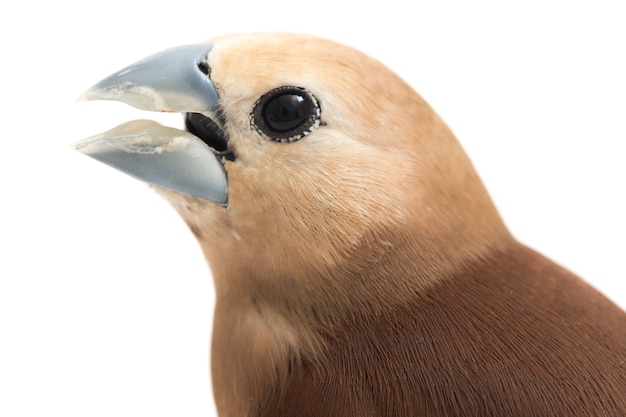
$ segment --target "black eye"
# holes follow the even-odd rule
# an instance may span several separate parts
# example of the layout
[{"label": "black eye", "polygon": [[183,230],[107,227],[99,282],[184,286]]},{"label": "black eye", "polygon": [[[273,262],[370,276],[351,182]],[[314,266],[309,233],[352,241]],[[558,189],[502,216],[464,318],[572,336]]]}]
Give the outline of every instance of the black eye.
[{"label": "black eye", "polygon": [[253,114],[253,123],[259,131],[274,140],[285,142],[296,141],[307,135],[311,130],[319,125],[320,109],[316,98],[304,89],[299,87],[279,87],[262,96],[256,104]]},{"label": "black eye", "polygon": [[263,110],[263,116],[265,124],[271,129],[279,132],[283,132],[291,130],[297,127],[307,119],[309,104],[302,95],[294,94],[284,94],[273,98],[267,102]]}]

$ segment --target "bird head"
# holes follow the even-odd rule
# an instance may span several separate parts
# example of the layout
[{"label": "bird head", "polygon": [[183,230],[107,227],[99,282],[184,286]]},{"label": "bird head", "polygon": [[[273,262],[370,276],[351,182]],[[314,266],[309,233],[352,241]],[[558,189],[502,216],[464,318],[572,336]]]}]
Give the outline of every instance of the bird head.
[{"label": "bird head", "polygon": [[296,303],[311,302],[346,304],[371,297],[401,298],[408,291],[431,283],[459,262],[478,256],[507,239],[508,234],[473,167],[450,130],[415,91],[381,63],[348,47],[310,36],[286,34],[244,34],[217,38],[205,44],[182,46],[153,55],[104,79],[83,94],[85,100],[119,100],[144,110],[179,112],[185,116],[186,132],[147,121],[131,122],[76,144],[76,149],[150,184],[174,206],[197,237],[213,271],[218,297],[240,298],[264,297]]}]

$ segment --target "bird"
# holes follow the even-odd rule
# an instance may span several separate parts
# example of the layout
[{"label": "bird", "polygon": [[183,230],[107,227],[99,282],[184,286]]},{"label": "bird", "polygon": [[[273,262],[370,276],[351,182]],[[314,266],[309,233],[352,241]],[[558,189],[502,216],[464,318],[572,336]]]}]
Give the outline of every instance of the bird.
[{"label": "bird", "polygon": [[378,60],[335,41],[304,34],[274,33],[247,33],[219,36],[204,43],[174,47],[144,59],[100,81],[81,95],[81,100],[117,100],[144,110],[182,113],[186,129],[168,127],[149,120],[132,121],[75,144],[77,150],[149,184],[175,208],[197,239],[213,274],[216,296],[211,352],[213,392],[219,417],[321,416],[366,417],[417,416],[477,417],[500,416],[626,416],[626,313],[581,278],[518,241],[506,227],[487,190],[453,132],[417,92]]}]

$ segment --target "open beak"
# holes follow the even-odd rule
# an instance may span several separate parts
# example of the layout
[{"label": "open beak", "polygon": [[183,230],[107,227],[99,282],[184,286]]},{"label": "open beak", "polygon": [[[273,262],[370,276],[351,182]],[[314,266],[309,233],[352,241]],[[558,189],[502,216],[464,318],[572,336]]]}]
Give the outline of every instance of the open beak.
[{"label": "open beak", "polygon": [[167,50],[144,59],[104,79],[82,94],[79,100],[118,100],[143,110],[186,113],[187,131],[166,127],[152,121],[140,120],[129,122],[103,133],[74,144],[76,150],[145,182],[221,204],[226,204],[228,183],[222,160],[227,154],[227,141],[222,130],[217,93],[209,77],[208,58],[212,45],[186,45]]}]

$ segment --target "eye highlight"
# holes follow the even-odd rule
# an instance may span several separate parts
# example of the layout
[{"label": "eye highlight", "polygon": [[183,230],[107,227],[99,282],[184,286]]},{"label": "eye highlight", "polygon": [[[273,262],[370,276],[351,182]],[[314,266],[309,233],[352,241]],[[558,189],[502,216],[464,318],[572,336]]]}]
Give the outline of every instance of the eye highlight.
[{"label": "eye highlight", "polygon": [[289,142],[296,141],[307,135],[313,129],[318,126],[321,112],[317,99],[302,87],[283,86],[275,89],[263,95],[256,103],[252,115],[252,122],[255,128],[261,133],[273,140],[283,142]]}]

